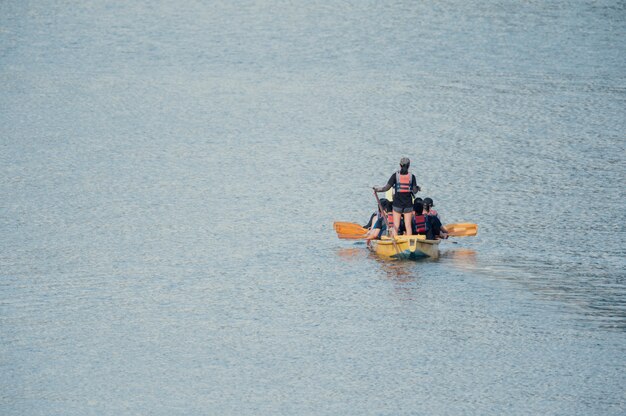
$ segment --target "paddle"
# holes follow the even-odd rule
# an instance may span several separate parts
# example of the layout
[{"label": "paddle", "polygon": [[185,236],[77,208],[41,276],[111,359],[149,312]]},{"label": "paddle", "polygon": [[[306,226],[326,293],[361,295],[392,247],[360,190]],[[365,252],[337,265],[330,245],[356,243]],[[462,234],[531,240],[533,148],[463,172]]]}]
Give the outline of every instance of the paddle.
[{"label": "paddle", "polygon": [[366,235],[362,234],[346,234],[338,233],[337,236],[341,239],[365,239],[366,237]]},{"label": "paddle", "polygon": [[[333,225],[340,239],[364,239],[367,232],[366,229],[355,223],[343,222],[335,222]],[[473,236],[477,235],[477,231],[478,227],[477,224],[471,223],[453,223],[444,225],[450,237],[460,237]]]}]

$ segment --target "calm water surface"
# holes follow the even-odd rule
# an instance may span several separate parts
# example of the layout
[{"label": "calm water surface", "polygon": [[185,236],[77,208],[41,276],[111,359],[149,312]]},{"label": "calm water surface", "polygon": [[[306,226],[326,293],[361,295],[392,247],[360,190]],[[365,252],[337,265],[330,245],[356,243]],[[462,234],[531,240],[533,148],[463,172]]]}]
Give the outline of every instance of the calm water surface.
[{"label": "calm water surface", "polygon": [[[1,1],[0,7],[0,411],[3,415],[374,414],[580,414],[623,415],[626,411],[626,217],[624,208],[626,175],[626,6],[620,1],[485,2],[339,1],[49,2]],[[371,185],[382,185],[406,154],[420,183],[447,222],[477,222],[479,236],[442,243],[439,261],[388,262],[367,252],[362,244],[337,240],[331,225],[334,220],[365,222],[374,208]]]}]

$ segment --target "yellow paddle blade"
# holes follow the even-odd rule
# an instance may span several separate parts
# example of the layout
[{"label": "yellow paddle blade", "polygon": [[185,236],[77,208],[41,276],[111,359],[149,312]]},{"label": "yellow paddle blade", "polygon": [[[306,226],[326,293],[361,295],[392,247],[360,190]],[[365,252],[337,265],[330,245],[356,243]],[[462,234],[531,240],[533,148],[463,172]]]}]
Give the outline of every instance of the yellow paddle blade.
[{"label": "yellow paddle blade", "polygon": [[365,234],[368,230],[355,223],[341,222],[337,222],[333,223],[334,230],[338,233],[345,234]]},{"label": "yellow paddle blade", "polygon": [[364,234],[368,232],[368,230],[361,228],[345,228],[341,227],[335,230],[335,231],[340,234]]},{"label": "yellow paddle blade", "polygon": [[367,236],[364,234],[346,234],[338,233],[337,236],[341,239],[363,239]]},{"label": "yellow paddle blade", "polygon": [[449,236],[459,237],[464,236],[476,236],[478,229],[478,225],[473,223],[454,223],[452,224],[447,224],[443,227],[448,231]]},{"label": "yellow paddle blade", "polygon": [[338,238],[343,239],[364,239],[368,231],[368,230],[362,227],[358,223],[344,222],[334,222],[333,225],[334,230],[337,232]]},{"label": "yellow paddle blade", "polygon": [[353,222],[341,222],[337,221],[333,223],[333,227],[335,228],[344,226],[347,227],[362,227],[358,224]]}]

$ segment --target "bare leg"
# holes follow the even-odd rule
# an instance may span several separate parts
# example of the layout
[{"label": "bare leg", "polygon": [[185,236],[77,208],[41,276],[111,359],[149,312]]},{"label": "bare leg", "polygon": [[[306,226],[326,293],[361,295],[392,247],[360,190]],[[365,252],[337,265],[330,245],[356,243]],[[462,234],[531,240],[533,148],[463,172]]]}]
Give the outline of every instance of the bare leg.
[{"label": "bare leg", "polygon": [[404,218],[406,233],[408,236],[412,235],[412,224],[413,212],[408,212],[410,213],[404,213]]},{"label": "bare leg", "polygon": [[401,215],[401,213],[397,212],[394,209],[393,214],[393,218],[394,226],[393,226],[395,233],[396,237],[398,235],[398,231],[400,223]]}]

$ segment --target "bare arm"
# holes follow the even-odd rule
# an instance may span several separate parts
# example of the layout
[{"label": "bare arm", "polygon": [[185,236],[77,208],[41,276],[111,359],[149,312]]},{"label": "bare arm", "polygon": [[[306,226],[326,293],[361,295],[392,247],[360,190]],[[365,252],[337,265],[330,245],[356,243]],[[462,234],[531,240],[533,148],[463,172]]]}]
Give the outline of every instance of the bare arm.
[{"label": "bare arm", "polygon": [[390,189],[392,185],[388,183],[385,186],[381,187],[373,187],[374,191],[377,192],[385,192]]}]

